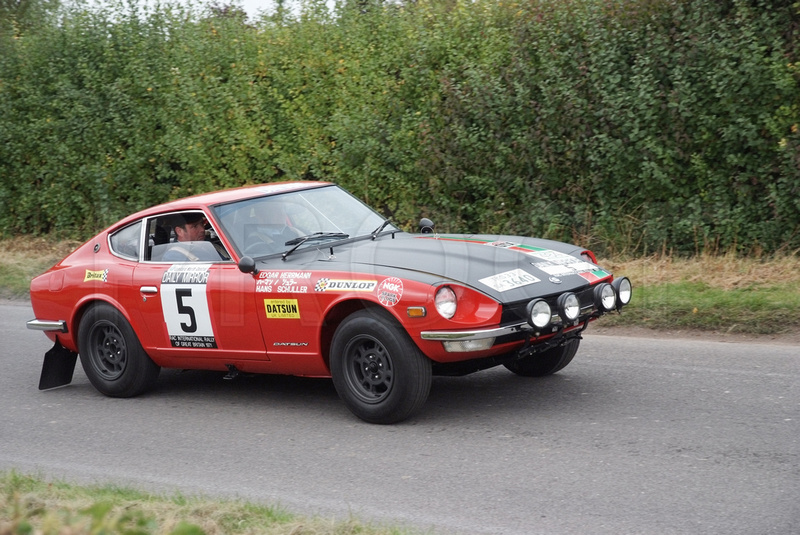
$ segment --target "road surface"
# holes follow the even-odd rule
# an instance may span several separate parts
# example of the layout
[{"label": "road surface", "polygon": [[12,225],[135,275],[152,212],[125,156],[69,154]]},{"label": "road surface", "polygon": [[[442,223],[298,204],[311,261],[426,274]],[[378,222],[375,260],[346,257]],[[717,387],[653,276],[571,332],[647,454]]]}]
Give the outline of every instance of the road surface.
[{"label": "road surface", "polygon": [[224,382],[219,373],[163,371],[155,391],[134,399],[109,399],[95,392],[78,366],[71,386],[45,392],[37,391],[43,353],[51,346],[43,334],[24,328],[32,313],[27,303],[0,302],[0,407],[0,470],[13,470],[83,483],[118,483],[157,492],[243,498],[284,507],[296,513],[402,526],[438,534],[800,534],[800,345],[788,345],[586,335],[576,360],[561,372],[545,379],[522,379],[501,368],[459,378],[435,378],[429,402],[420,416],[397,426],[374,426],[359,421],[344,408],[329,381],[284,377],[246,377]]}]

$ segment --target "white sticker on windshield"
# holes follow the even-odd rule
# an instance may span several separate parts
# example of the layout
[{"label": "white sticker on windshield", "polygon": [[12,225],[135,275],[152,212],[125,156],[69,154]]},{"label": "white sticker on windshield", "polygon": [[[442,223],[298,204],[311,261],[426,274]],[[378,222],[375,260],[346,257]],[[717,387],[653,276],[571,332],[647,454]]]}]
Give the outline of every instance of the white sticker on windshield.
[{"label": "white sticker on windshield", "polygon": [[488,277],[478,280],[483,284],[499,292],[505,291],[535,283],[540,282],[538,278],[521,269],[516,269]]}]

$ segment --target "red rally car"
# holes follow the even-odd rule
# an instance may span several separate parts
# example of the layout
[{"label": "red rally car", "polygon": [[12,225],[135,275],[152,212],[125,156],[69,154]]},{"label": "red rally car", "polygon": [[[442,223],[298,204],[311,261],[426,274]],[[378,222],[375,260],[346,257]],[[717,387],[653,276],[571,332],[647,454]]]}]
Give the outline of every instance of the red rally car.
[{"label": "red rally car", "polygon": [[499,365],[525,377],[555,374],[573,359],[588,323],[609,312],[618,311],[631,299],[631,282],[597,266],[593,253],[577,246],[533,238],[487,235],[437,235],[428,220],[422,220],[420,234],[407,234],[341,188],[331,183],[299,182],[258,185],[193,196],[135,213],[98,234],[30,284],[34,318],[26,326],[44,331],[55,344],[45,356],[39,388],[46,389],[70,383],[78,355],[87,376],[95,388],[107,396],[128,397],[142,393],[154,384],[161,368],[220,370],[232,378],[242,372],[331,378],[340,397],[354,414],[368,422],[388,424],[406,419],[422,407],[430,391],[432,375],[461,375]]}]

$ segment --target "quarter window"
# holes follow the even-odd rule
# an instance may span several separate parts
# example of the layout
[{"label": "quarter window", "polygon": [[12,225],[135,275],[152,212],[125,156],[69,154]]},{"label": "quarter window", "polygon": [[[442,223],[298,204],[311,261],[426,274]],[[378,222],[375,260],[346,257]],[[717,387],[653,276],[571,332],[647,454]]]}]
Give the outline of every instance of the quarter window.
[{"label": "quarter window", "polygon": [[141,222],[137,222],[113,233],[110,237],[110,248],[112,253],[123,258],[134,260],[138,260],[141,240]]}]

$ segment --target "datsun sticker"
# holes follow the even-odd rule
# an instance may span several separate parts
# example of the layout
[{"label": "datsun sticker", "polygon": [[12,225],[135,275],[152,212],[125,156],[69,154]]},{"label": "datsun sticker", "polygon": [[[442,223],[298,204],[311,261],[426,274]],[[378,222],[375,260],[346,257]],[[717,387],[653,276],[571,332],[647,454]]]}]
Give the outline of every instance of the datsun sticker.
[{"label": "datsun sticker", "polygon": [[297,299],[265,299],[264,301],[266,312],[266,317],[270,319],[299,319],[300,315],[298,303]]}]

